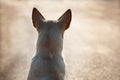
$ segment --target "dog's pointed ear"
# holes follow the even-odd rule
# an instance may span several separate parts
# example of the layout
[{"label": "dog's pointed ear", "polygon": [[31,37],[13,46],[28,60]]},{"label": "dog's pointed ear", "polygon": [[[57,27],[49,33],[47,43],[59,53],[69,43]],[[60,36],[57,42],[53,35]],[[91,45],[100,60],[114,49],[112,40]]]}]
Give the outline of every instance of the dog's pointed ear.
[{"label": "dog's pointed ear", "polygon": [[32,18],[33,26],[37,29],[39,29],[42,25],[43,24],[45,19],[39,11],[35,8],[33,8],[32,14]]},{"label": "dog's pointed ear", "polygon": [[62,29],[65,30],[69,28],[72,17],[72,14],[70,9],[68,9],[58,20],[58,22],[61,26]]}]

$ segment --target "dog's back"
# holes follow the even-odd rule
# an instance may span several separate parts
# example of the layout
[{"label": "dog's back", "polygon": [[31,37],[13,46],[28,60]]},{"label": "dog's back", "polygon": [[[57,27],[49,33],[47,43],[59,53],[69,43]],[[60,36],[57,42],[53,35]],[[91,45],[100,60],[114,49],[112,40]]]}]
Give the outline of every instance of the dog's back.
[{"label": "dog's back", "polygon": [[64,80],[65,74],[65,67],[64,60],[63,60],[61,52],[62,52],[63,40],[63,36],[64,32],[69,26],[71,19],[71,11],[69,10],[64,13],[57,21],[46,21],[45,19],[39,12],[35,7],[33,10],[32,18],[34,27],[37,29],[38,33],[37,50],[35,55],[33,59],[32,58],[32,62],[30,70],[28,77],[28,80]]}]

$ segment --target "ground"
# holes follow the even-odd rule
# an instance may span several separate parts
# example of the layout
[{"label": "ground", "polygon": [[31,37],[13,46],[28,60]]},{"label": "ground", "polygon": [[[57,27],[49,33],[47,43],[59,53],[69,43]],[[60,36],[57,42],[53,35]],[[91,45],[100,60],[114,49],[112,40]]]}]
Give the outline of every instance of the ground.
[{"label": "ground", "polygon": [[118,0],[73,0],[75,1],[69,0],[60,0],[62,1],[56,0],[22,0],[1,0],[0,3],[0,80],[26,80],[28,73],[31,61],[36,49],[37,32],[32,23],[31,16],[33,7],[35,7],[43,14],[46,19],[51,20],[57,20],[67,9],[71,9],[72,11],[72,21],[70,27],[66,32],[65,30],[64,39],[64,44],[63,51],[62,53],[65,61],[66,67],[66,79],[64,80],[120,80],[120,21],[120,1]]}]

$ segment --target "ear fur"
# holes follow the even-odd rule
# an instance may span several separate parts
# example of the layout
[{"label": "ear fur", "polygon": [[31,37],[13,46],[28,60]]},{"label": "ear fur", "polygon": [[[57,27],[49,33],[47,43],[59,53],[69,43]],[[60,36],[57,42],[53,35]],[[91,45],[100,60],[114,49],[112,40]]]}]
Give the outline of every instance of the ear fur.
[{"label": "ear fur", "polygon": [[63,29],[65,30],[68,29],[72,18],[72,14],[70,9],[69,9],[58,19],[58,23],[60,23],[61,24]]},{"label": "ear fur", "polygon": [[35,8],[33,8],[32,15],[32,19],[33,25],[37,30],[41,25],[41,23],[42,25],[45,19],[39,11]]}]

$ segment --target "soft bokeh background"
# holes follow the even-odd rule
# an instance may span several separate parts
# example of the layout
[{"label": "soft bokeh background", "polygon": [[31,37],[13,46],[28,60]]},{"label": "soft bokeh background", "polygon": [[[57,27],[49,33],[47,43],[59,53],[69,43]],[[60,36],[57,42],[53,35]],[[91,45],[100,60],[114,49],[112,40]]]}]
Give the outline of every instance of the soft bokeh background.
[{"label": "soft bokeh background", "polygon": [[66,66],[66,80],[120,80],[120,0],[0,0],[0,80],[26,80],[28,73],[31,61],[31,59],[35,52],[35,46],[37,38],[37,32],[33,26],[32,23],[31,19],[31,15],[33,7],[37,7],[42,14],[43,14],[46,19],[51,20],[55,20],[59,18],[66,10],[70,8],[72,11],[72,20],[70,28],[65,32],[64,39],[64,44],[63,53],[62,53],[64,57]]}]

